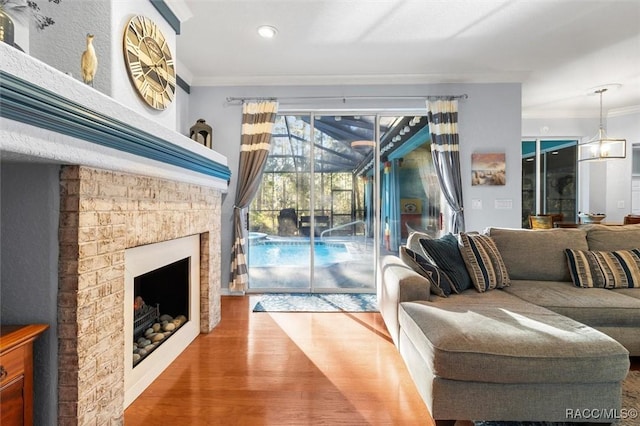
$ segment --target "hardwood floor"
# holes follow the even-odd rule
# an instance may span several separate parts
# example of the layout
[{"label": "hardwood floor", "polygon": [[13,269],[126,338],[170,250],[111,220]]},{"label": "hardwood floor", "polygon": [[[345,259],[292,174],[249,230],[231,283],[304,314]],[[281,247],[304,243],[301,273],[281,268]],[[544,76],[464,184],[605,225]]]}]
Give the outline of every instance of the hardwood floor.
[{"label": "hardwood floor", "polygon": [[[125,412],[125,425],[324,425],[434,425],[432,420],[387,332],[382,319],[378,313],[344,314],[322,313],[252,313],[248,297],[222,297],[222,321],[209,335],[201,335],[179,357]],[[631,358],[631,369],[640,370],[640,357]],[[472,422],[457,422],[457,426],[472,426]]]},{"label": "hardwood floor", "polygon": [[432,420],[387,332],[382,319],[378,313],[339,314],[329,313],[252,313],[248,297],[222,297],[222,322],[209,334],[200,336],[179,357],[125,412],[125,425],[322,425],[434,425]]}]

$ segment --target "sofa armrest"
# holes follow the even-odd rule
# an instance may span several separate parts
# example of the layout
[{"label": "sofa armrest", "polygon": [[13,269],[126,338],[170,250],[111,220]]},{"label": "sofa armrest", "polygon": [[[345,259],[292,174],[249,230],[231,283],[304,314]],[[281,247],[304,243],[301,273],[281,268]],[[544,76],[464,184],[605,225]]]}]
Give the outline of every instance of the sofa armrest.
[{"label": "sofa armrest", "polygon": [[424,277],[416,272],[404,263],[399,257],[390,255],[382,258],[379,264],[380,287],[379,306],[380,311],[394,343],[398,346],[399,327],[398,312],[399,304],[406,301],[429,300],[430,296],[430,282]]}]

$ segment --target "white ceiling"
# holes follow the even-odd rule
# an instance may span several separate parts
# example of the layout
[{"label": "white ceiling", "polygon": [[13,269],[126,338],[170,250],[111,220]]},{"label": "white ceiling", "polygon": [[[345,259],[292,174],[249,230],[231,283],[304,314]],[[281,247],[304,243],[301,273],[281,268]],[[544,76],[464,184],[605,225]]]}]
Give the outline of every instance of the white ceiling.
[{"label": "white ceiling", "polygon": [[[622,84],[621,88],[606,92],[603,102],[605,110],[622,110],[640,107],[640,0],[287,0],[166,0],[171,7],[181,3],[179,16],[193,15],[182,24],[177,42],[178,73],[193,86],[244,85],[451,83],[522,82],[522,107],[524,117],[563,115],[572,117],[597,116],[599,109],[598,96],[587,96],[591,88],[612,83]],[[262,24],[274,25],[279,31],[274,39],[261,39],[255,29]]]}]

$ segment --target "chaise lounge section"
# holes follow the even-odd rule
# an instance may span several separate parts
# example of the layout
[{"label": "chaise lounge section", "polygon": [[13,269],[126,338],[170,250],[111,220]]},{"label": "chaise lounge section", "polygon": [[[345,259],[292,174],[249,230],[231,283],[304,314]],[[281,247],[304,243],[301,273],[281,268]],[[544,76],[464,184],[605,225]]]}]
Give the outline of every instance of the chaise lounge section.
[{"label": "chaise lounge section", "polygon": [[[569,270],[566,249],[581,253],[591,250],[623,250],[640,247],[640,227],[613,228],[595,225],[589,228],[543,230],[539,231],[491,228],[485,232],[495,245],[509,274],[509,283],[502,288],[481,292],[471,289],[444,297],[437,296],[432,275],[417,272],[411,262],[396,256],[386,256],[381,263],[380,310],[392,336],[422,397],[438,423],[454,420],[547,421],[569,422],[573,421],[606,423],[614,420],[603,417],[620,412],[621,385],[629,369],[629,353],[640,356],[640,290],[636,288],[615,289],[575,287]],[[429,257],[419,240],[426,237],[413,234],[408,241],[409,250]],[[573,417],[580,410],[603,414],[586,419]]]}]

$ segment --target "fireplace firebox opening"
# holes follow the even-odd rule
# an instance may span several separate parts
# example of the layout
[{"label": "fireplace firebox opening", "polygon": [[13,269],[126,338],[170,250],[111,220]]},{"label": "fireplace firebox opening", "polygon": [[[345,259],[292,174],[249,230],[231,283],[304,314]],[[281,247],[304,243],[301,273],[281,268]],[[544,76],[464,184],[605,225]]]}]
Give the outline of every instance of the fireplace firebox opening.
[{"label": "fireplace firebox opening", "polygon": [[[200,333],[200,273],[201,267],[200,234],[125,249],[124,324],[125,347],[123,355],[125,371],[125,408],[150,384],[155,380]],[[137,335],[135,325],[135,310],[144,306],[152,309],[159,307],[158,311],[151,314],[151,323],[140,326]]]},{"label": "fireplace firebox opening", "polygon": [[191,258],[185,258],[141,275],[134,278],[133,329],[133,348],[132,359],[134,368],[140,363],[154,350],[169,340],[172,335],[189,319],[189,275]]}]

